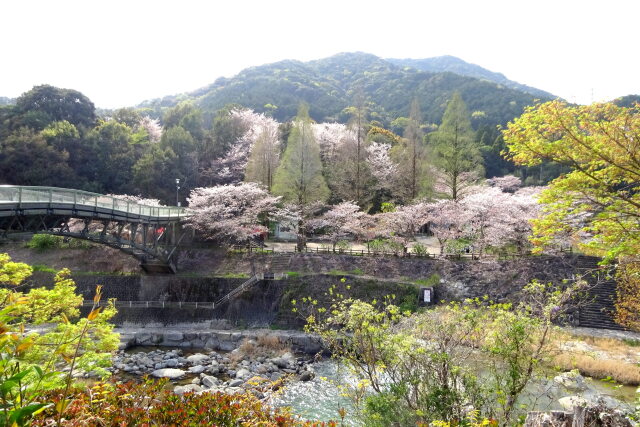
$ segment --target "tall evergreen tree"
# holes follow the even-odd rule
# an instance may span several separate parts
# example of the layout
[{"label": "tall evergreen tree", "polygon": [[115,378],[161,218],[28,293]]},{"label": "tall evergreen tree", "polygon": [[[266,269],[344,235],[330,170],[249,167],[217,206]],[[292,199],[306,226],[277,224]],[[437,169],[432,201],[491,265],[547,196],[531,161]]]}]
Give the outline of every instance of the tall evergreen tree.
[{"label": "tall evergreen tree", "polygon": [[314,202],[323,202],[329,197],[329,190],[322,173],[322,166],[319,146],[314,138],[307,106],[303,104],[300,107],[288,140],[282,161],[276,172],[273,188],[273,193],[282,196],[284,200],[295,205],[300,214],[300,219],[298,225],[298,245],[300,249],[305,246],[304,229],[304,220],[308,213],[308,206]]},{"label": "tall evergreen tree", "polygon": [[401,184],[399,190],[403,199],[409,201],[421,196],[427,195],[430,191],[430,181],[428,178],[428,168],[426,162],[426,156],[424,142],[424,135],[421,129],[422,116],[419,105],[418,100],[414,99],[410,108],[410,116],[406,121],[406,125],[403,138],[401,144],[393,148],[392,156],[398,164],[401,172],[400,178]]},{"label": "tall evergreen tree", "polygon": [[442,119],[442,123],[432,137],[432,160],[437,172],[437,190],[453,200],[457,200],[463,196],[466,189],[475,183],[483,174],[483,161],[478,145],[475,140],[467,108],[459,93],[455,92],[447,107]]},{"label": "tall evergreen tree", "polygon": [[315,201],[325,201],[329,194],[329,190],[322,174],[322,167],[319,147],[314,137],[311,127],[311,122],[306,105],[302,105],[295,120],[281,164],[276,173],[274,181],[273,192],[282,196],[285,201],[291,202],[303,207]]},{"label": "tall evergreen tree", "polygon": [[257,182],[263,184],[270,192],[273,186],[273,182],[280,158],[280,147],[279,134],[277,126],[265,127],[259,135],[254,144],[251,151],[245,172],[245,181],[250,182]]}]

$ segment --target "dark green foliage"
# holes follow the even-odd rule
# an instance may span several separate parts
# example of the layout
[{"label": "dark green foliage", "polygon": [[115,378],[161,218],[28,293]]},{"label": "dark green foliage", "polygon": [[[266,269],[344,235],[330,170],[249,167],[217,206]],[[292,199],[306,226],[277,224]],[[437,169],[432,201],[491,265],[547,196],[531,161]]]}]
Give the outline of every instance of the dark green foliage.
[{"label": "dark green foliage", "polygon": [[59,249],[62,245],[63,241],[63,237],[46,234],[35,234],[32,238],[27,244],[27,247],[40,251],[44,251],[54,249]]},{"label": "dark green foliage", "polygon": [[455,90],[460,91],[470,111],[484,113],[476,116],[473,121],[474,126],[504,124],[521,114],[524,106],[533,104],[535,98],[551,98],[532,95],[488,81],[452,73],[432,73],[395,65],[373,55],[362,53],[342,53],[325,59],[303,63],[289,60],[246,69],[231,78],[220,78],[208,87],[177,97],[167,97],[146,102],[140,105],[159,111],[178,104],[180,100],[193,99],[202,109],[205,118],[212,117],[216,111],[231,103],[236,103],[259,112],[267,112],[280,121],[287,121],[295,117],[299,102],[305,102],[312,106],[311,117],[318,122],[327,121],[347,122],[349,116],[345,109],[350,105],[355,88],[361,88],[369,101],[370,118],[388,127],[396,118],[409,116],[409,100],[415,97],[419,99],[424,123],[439,123],[448,99]]},{"label": "dark green foliage", "polygon": [[640,95],[627,95],[622,97],[621,97],[614,100],[612,102],[618,106],[623,107],[629,108],[634,106],[636,103],[640,103]]},{"label": "dark green foliage", "polygon": [[17,99],[16,104],[17,109],[21,112],[36,112],[44,114],[49,120],[49,122],[66,120],[77,126],[80,125],[88,127],[93,125],[96,118],[94,105],[88,98],[78,91],[70,89],[62,89],[47,85],[36,86],[31,90],[23,94]]},{"label": "dark green foliage", "polygon": [[421,59],[388,59],[386,60],[398,66],[407,67],[411,67],[421,71],[434,72],[450,72],[461,75],[497,83],[506,87],[528,93],[537,97],[548,98],[555,98],[551,93],[512,81],[506,78],[503,74],[490,71],[477,65],[468,63],[456,57],[446,55],[437,57]]},{"label": "dark green foliage", "polygon": [[72,186],[79,182],[75,173],[67,164],[68,154],[49,145],[41,135],[28,128],[22,128],[0,141],[0,183],[8,184],[66,186]]}]

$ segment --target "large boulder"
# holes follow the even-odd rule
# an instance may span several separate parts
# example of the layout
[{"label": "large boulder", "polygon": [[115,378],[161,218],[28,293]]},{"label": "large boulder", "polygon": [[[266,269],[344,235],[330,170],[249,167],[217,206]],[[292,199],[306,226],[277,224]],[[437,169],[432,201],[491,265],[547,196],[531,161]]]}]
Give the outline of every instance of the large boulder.
[{"label": "large boulder", "polygon": [[165,368],[161,369],[155,370],[150,374],[153,376],[158,378],[162,378],[175,379],[183,377],[185,375],[185,371],[178,369],[168,368]]},{"label": "large boulder", "polygon": [[578,396],[566,396],[558,399],[558,403],[566,410],[571,411],[575,407],[586,407],[589,403],[585,398]]},{"label": "large boulder", "polygon": [[573,371],[563,373],[554,377],[554,382],[561,385],[567,389],[573,391],[585,391],[588,387],[584,377],[576,370],[571,370]]},{"label": "large boulder", "polygon": [[174,389],[174,393],[180,395],[190,392],[201,392],[203,388],[196,384],[188,384],[186,385],[180,386],[176,386]]},{"label": "large boulder", "polygon": [[201,376],[201,383],[204,387],[211,388],[215,387],[219,384],[219,380],[215,377],[206,375]]},{"label": "large boulder", "polygon": [[196,354],[191,355],[186,358],[187,362],[191,364],[192,365],[200,365],[209,360],[209,356],[200,353],[196,353]]}]

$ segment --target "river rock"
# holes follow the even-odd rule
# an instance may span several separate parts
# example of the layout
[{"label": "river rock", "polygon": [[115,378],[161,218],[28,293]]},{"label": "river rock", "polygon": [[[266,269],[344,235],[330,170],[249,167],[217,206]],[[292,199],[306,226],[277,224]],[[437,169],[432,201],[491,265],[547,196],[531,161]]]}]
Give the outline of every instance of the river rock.
[{"label": "river rock", "polygon": [[189,363],[193,365],[200,365],[209,360],[209,356],[200,353],[196,353],[187,357],[186,360]]},{"label": "river rock", "polygon": [[240,387],[245,382],[241,379],[234,379],[236,380],[231,380],[228,385],[228,386],[232,388],[235,387]]},{"label": "river rock", "polygon": [[181,377],[185,375],[185,371],[179,369],[167,368],[163,368],[165,369],[160,369],[152,371],[152,376],[159,378],[163,378],[176,379]]},{"label": "river rock", "polygon": [[251,372],[248,370],[244,368],[242,368],[236,372],[235,377],[241,379],[247,378],[247,377],[251,376]]},{"label": "river rock", "polygon": [[311,372],[309,371],[305,371],[300,375],[299,380],[304,382],[312,380],[314,378],[314,374]]},{"label": "river rock", "polygon": [[199,374],[205,371],[205,367],[202,365],[195,365],[197,366],[193,366],[188,369],[189,373],[195,374]]},{"label": "river rock", "polygon": [[208,388],[212,388],[218,385],[219,381],[216,377],[205,375],[201,377],[201,384],[206,387]]},{"label": "river rock", "polygon": [[172,368],[179,366],[177,365],[179,364],[177,359],[167,359],[165,363],[167,367]]},{"label": "river rock", "polygon": [[175,394],[183,395],[182,394],[190,392],[201,392],[203,388],[196,384],[188,384],[186,385],[180,386],[176,386],[173,390]]},{"label": "river rock", "polygon": [[559,404],[565,409],[569,411],[578,406],[587,406],[588,402],[585,398],[578,396],[566,396],[558,399]]},{"label": "river rock", "polygon": [[281,369],[290,367],[289,366],[289,362],[283,358],[281,357],[275,357],[277,358],[272,358],[270,361],[276,366]]},{"label": "river rock", "polygon": [[584,377],[576,370],[571,370],[573,371],[563,373],[555,377],[554,378],[554,382],[563,386],[568,390],[577,391],[585,391],[588,387]]}]

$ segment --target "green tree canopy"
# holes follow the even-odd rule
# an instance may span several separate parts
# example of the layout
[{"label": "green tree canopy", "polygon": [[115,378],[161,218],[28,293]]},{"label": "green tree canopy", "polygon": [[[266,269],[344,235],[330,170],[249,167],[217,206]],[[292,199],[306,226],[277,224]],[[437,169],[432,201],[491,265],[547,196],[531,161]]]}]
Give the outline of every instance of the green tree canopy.
[{"label": "green tree canopy", "polygon": [[62,89],[49,85],[40,85],[23,94],[17,99],[16,104],[19,111],[23,113],[32,112],[38,112],[46,116],[49,121],[60,121],[65,120],[77,126],[82,126],[89,127],[93,125],[96,119],[95,110],[95,106],[88,98],[78,91],[70,89]]},{"label": "green tree canopy", "polygon": [[448,104],[440,126],[432,136],[432,161],[439,173],[439,181],[440,191],[445,193],[449,198],[456,200],[462,196],[465,188],[476,181],[483,174],[482,157],[472,130],[469,113],[460,93],[455,92]]},{"label": "green tree canopy", "polygon": [[320,201],[325,201],[329,195],[329,191],[322,173],[322,167],[319,147],[314,137],[311,127],[311,122],[306,105],[302,105],[295,120],[294,126],[290,134],[285,152],[281,163],[275,175],[273,190],[274,194],[283,196],[284,200],[294,203],[303,208],[311,202]]},{"label": "green tree canopy", "polygon": [[640,107],[624,108],[611,104],[594,104],[586,106],[570,106],[560,101],[551,101],[527,109],[523,115],[509,124],[504,133],[505,141],[509,149],[509,157],[519,165],[534,166],[544,161],[552,161],[569,167],[571,171],[553,181],[540,199],[545,205],[544,216],[534,223],[534,243],[541,246],[557,243],[559,238],[566,243],[568,237],[592,253],[606,256],[611,259],[621,256],[636,256],[640,251],[640,193],[638,185],[640,181]]}]

